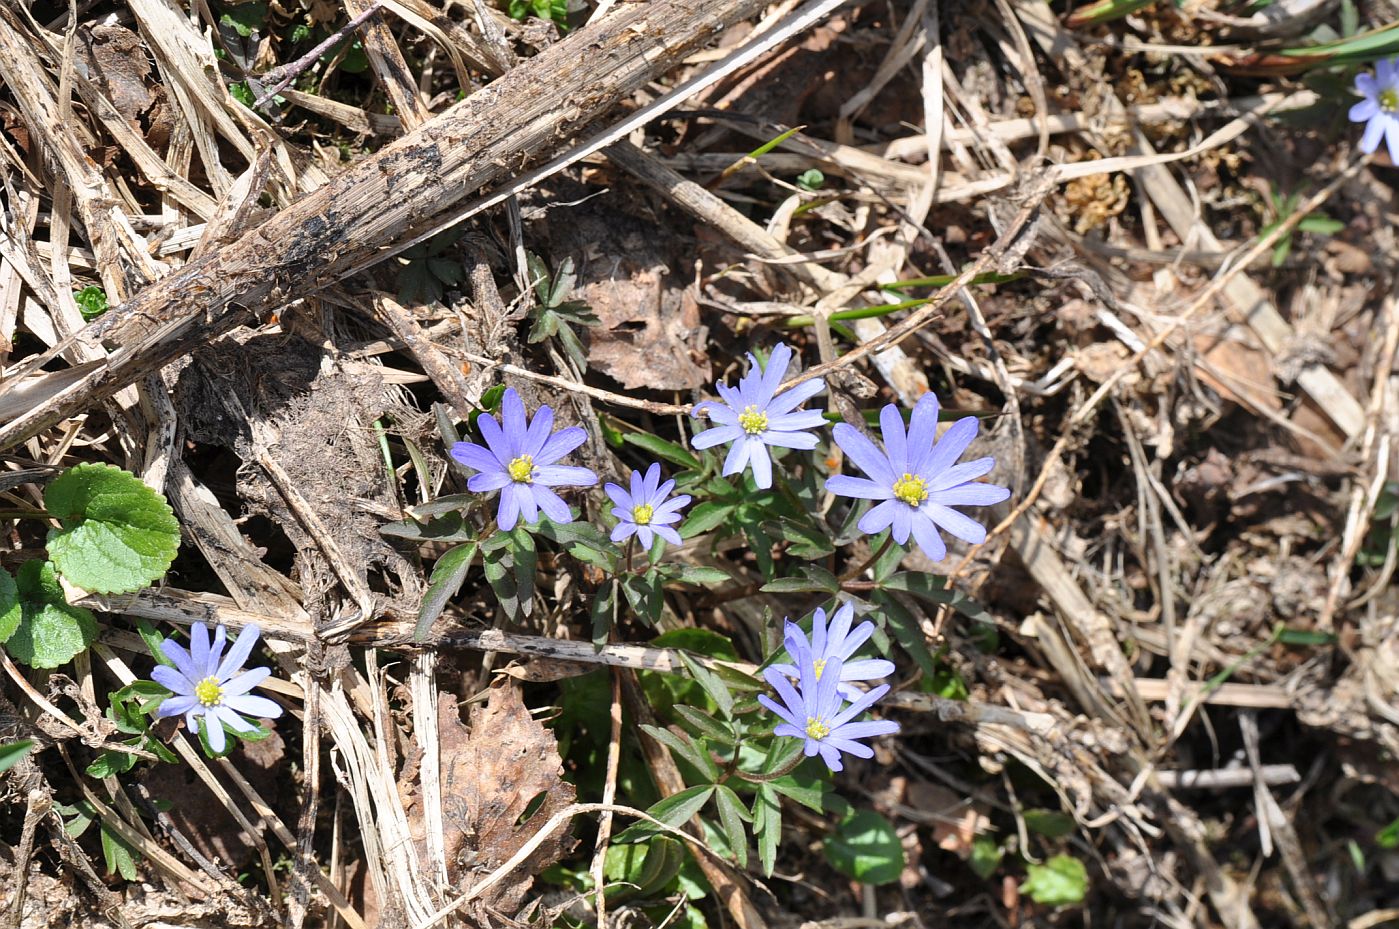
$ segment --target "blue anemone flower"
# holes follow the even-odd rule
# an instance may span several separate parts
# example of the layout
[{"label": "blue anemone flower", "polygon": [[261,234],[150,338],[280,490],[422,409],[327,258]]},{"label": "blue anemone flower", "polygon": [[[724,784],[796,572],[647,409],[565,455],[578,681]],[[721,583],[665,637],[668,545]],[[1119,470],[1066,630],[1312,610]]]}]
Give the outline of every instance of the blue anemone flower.
[{"label": "blue anemone flower", "polygon": [[660,483],[661,470],[659,463],[652,463],[643,477],[640,471],[632,470],[630,478],[630,492],[613,483],[604,484],[604,490],[616,505],[611,513],[620,521],[611,534],[611,541],[619,543],[635,534],[647,551],[652,547],[656,534],[673,545],[680,545],[682,540],[678,532],[670,526],[680,520],[680,510],[691,501],[692,496],[683,494],[666,500],[676,485],[673,479]]},{"label": "blue anemone flower", "polygon": [[197,719],[203,716],[205,736],[214,753],[222,753],[227,745],[224,724],[237,733],[253,733],[258,728],[241,715],[277,719],[282,713],[282,708],[272,700],[247,693],[270,676],[270,668],[262,667],[241,671],[260,635],[256,625],[246,626],[225,656],[226,629],[222,624],[216,627],[212,644],[205,623],[195,622],[191,630],[189,651],[167,637],[161,642],[161,651],[176,666],[157,665],[150,674],[154,681],[173,693],[157,707],[156,718],[184,715],[190,733],[197,733]]},{"label": "blue anemone flower", "polygon": [[1009,489],[975,480],[995,468],[994,457],[985,457],[960,464],[956,463],[979,431],[976,417],[959,419],[937,440],[938,401],[932,393],[924,394],[915,405],[907,433],[898,408],[893,403],[881,409],[880,420],[885,449],[882,453],[862,432],[845,423],[837,424],[833,432],[837,445],[870,479],[839,475],[828,478],[825,489],[839,495],[880,501],[857,523],[860,531],[872,535],[892,526],[893,541],[903,546],[911,535],[932,562],[946,558],[946,547],[939,533],[939,528],[966,542],[981,543],[987,535],[984,526],[952,507],[993,505],[1010,497]]},{"label": "blue anemone flower", "polygon": [[821,378],[810,379],[779,395],[777,389],[785,376],[792,358],[792,350],[780,342],[772,351],[766,366],[760,370],[757,360],[749,352],[750,370],[733,389],[725,383],[715,383],[723,402],[705,401],[694,406],[691,416],[706,414],[717,425],[695,436],[691,443],[695,449],[705,449],[724,443],[732,443],[723,468],[724,476],[740,473],[751,464],[756,485],[761,490],[772,486],[772,470],[768,446],[802,449],[816,448],[818,437],[807,431],[822,425],[825,420],[821,410],[796,410],[798,406],[826,388]]},{"label": "blue anemone flower", "polygon": [[458,442],[451,448],[451,456],[460,463],[479,472],[468,479],[468,490],[480,493],[501,489],[497,520],[500,529],[510,531],[522,514],[527,524],[536,522],[540,511],[556,523],[572,522],[570,507],[551,488],[561,486],[591,486],[597,483],[597,475],[586,467],[564,466],[555,463],[586,441],[586,433],[581,427],[570,427],[551,434],[555,414],[549,406],[541,405],[532,420],[527,419],[523,401],[512,387],[506,390],[502,398],[500,422],[484,412],[477,420],[477,425],[486,443],[485,447],[470,442]]},{"label": "blue anemone flower", "polygon": [[1366,154],[1375,152],[1381,140],[1385,141],[1391,162],[1399,167],[1399,57],[1377,60],[1374,74],[1360,73],[1355,78],[1355,90],[1366,98],[1352,105],[1348,115],[1351,122],[1367,124],[1358,147]]},{"label": "blue anemone flower", "polygon": [[782,700],[780,704],[764,694],[758,697],[759,702],[782,720],[773,730],[776,735],[804,739],[803,752],[808,758],[819,753],[831,771],[842,771],[842,754],[871,758],[874,750],[860,740],[899,732],[897,722],[880,720],[854,721],[891,689],[887,684],[872,689],[846,706],[839,690],[842,660],[837,657],[829,659],[818,679],[811,650],[798,647],[796,659],[800,674],[799,689],[794,688],[784,673],[770,666],[763,674]]},{"label": "blue anemone flower", "polygon": [[[844,698],[851,701],[861,699],[865,691],[849,686],[850,682],[869,681],[889,676],[895,669],[893,663],[884,659],[869,659],[851,660],[852,656],[874,633],[874,623],[866,619],[852,630],[855,606],[848,601],[833,612],[828,626],[826,611],[818,606],[814,613],[811,641],[798,625],[789,621],[785,624],[784,641],[788,654],[793,657],[805,651],[812,655],[815,677],[819,682],[831,661],[836,658],[841,662],[838,689]],[[796,665],[780,663],[769,667],[791,678],[800,678],[800,672]]]}]

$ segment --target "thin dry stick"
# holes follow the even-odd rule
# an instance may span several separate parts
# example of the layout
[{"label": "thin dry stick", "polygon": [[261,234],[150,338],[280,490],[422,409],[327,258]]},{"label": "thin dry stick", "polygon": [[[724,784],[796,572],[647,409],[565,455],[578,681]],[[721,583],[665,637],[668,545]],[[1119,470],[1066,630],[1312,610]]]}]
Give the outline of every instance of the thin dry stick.
[{"label": "thin dry stick", "polygon": [[[619,766],[622,717],[622,706],[620,672],[614,670],[611,674],[612,683],[611,726],[605,779],[602,802],[609,805],[615,801],[616,786]],[[597,843],[591,870],[596,897],[595,908],[598,929],[606,929],[606,912],[604,886],[604,865],[612,829],[613,813],[610,809],[603,811],[599,819]]]},{"label": "thin dry stick", "polygon": [[258,77],[259,82],[268,89],[254,101],[253,109],[260,109],[273,99],[276,95],[316,62],[328,51],[382,8],[382,0],[376,0],[371,6],[345,24],[304,55],[292,62],[271,69]]},{"label": "thin dry stick", "polygon": [[1375,473],[1368,486],[1357,481],[1352,491],[1341,550],[1333,567],[1331,584],[1317,623],[1317,629],[1328,631],[1333,628],[1336,608],[1357,556],[1369,530],[1371,516],[1388,477],[1391,437],[1389,430],[1380,425],[1386,414],[1385,402],[1390,390],[1389,380],[1399,340],[1399,302],[1392,295],[1383,303],[1386,320],[1385,339],[1374,368],[1374,380],[1360,460],[1364,462],[1374,460]]}]

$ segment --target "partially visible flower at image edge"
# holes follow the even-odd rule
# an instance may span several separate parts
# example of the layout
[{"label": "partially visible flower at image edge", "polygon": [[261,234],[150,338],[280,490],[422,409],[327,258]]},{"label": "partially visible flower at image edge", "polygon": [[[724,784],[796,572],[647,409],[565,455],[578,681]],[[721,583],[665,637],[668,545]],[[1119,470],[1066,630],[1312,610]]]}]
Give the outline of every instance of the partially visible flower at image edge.
[{"label": "partially visible flower at image edge", "polygon": [[[794,657],[804,649],[812,655],[814,672],[818,682],[833,659],[841,661],[838,688],[844,699],[858,700],[865,692],[848,685],[852,682],[862,682],[887,677],[895,671],[893,663],[884,659],[869,659],[851,660],[852,656],[874,633],[874,623],[866,619],[852,630],[854,603],[846,602],[834,611],[828,625],[826,612],[819,606],[814,612],[811,640],[797,624],[789,621],[784,626],[784,641],[789,655]],[[778,671],[790,678],[800,678],[797,665],[780,663],[769,666],[771,670]]]},{"label": "partially visible flower at image edge", "polygon": [[477,426],[486,443],[485,447],[469,442],[457,442],[449,452],[455,461],[479,472],[468,479],[468,490],[477,493],[501,490],[496,522],[502,530],[511,531],[522,515],[527,525],[537,522],[540,512],[556,523],[570,523],[573,516],[567,504],[552,488],[562,486],[591,486],[597,483],[598,477],[589,468],[555,464],[587,439],[582,427],[571,427],[552,433],[554,414],[549,406],[541,405],[532,420],[528,419],[520,396],[512,387],[503,393],[500,422],[485,412],[477,418]]},{"label": "partially visible flower at image edge", "polygon": [[215,753],[222,753],[227,745],[224,724],[237,733],[253,733],[258,727],[243,717],[278,718],[283,709],[272,700],[248,693],[271,675],[271,669],[262,667],[240,671],[259,638],[258,626],[246,626],[224,656],[226,633],[224,625],[217,626],[211,643],[208,627],[197,621],[191,628],[189,651],[168,637],[161,642],[161,651],[176,666],[156,665],[150,677],[174,694],[162,702],[155,712],[157,719],[183,715],[190,733],[197,732],[197,720],[203,716],[205,737]]},{"label": "partially visible flower at image edge", "polygon": [[720,444],[732,443],[723,467],[724,476],[740,473],[751,464],[756,486],[763,490],[772,487],[772,466],[768,446],[808,450],[817,447],[818,437],[807,431],[825,424],[824,414],[819,410],[795,410],[799,405],[825,389],[825,382],[819,378],[810,379],[779,395],[777,390],[787,373],[793,354],[789,346],[779,343],[772,351],[765,367],[761,368],[752,353],[747,354],[751,367],[735,388],[721,382],[715,384],[722,401],[703,401],[693,408],[691,416],[707,415],[716,425],[695,436],[690,442],[694,448],[704,450]]},{"label": "partially visible flower at image edge", "polygon": [[1353,105],[1348,114],[1351,122],[1367,124],[1358,147],[1368,155],[1377,150],[1381,139],[1385,141],[1391,162],[1399,168],[1399,57],[1377,60],[1374,74],[1366,72],[1356,74],[1354,88],[1365,98]]},{"label": "partially visible flower at image edge", "polygon": [[892,403],[881,409],[880,422],[885,449],[881,452],[862,432],[843,422],[834,426],[835,443],[870,479],[838,474],[827,479],[826,489],[838,495],[880,501],[859,520],[858,529],[865,534],[875,534],[891,527],[894,541],[903,546],[911,535],[930,560],[942,561],[947,553],[939,529],[973,545],[985,540],[986,528],[952,506],[989,506],[1009,498],[1009,489],[975,480],[993,470],[996,461],[989,456],[960,464],[956,463],[978,433],[978,419],[968,416],[957,421],[938,440],[937,433],[939,402],[930,392],[917,400],[906,432],[898,407]]},{"label": "partially visible flower at image edge", "polygon": [[611,534],[611,540],[618,544],[634,534],[648,551],[657,535],[671,544],[682,545],[682,538],[672,525],[680,520],[680,510],[691,502],[692,496],[683,494],[667,499],[676,485],[673,479],[660,483],[661,469],[659,463],[651,463],[644,476],[640,471],[632,470],[630,478],[630,492],[615,483],[604,484],[604,490],[616,505],[611,513],[620,521]]},{"label": "partially visible flower at image edge", "polygon": [[782,720],[774,729],[775,736],[802,738],[804,754],[809,757],[819,754],[832,772],[843,770],[842,755],[847,754],[862,758],[872,757],[874,751],[861,740],[899,732],[899,723],[885,720],[855,721],[857,717],[868,709],[891,689],[887,684],[874,688],[846,706],[840,692],[841,658],[830,658],[818,679],[811,650],[798,647],[799,689],[794,687],[783,672],[771,667],[764,670],[764,677],[781,698],[781,704],[764,694],[758,696],[759,702]]}]

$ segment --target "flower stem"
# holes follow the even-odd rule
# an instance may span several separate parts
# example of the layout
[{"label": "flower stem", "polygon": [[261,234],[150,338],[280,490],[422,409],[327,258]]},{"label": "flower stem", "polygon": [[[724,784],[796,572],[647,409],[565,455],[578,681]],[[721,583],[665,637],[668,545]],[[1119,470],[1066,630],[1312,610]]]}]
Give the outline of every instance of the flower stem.
[{"label": "flower stem", "polygon": [[891,532],[885,539],[883,543],[870,557],[857,567],[840,576],[839,583],[844,584],[859,577],[882,557],[893,543],[893,537]]}]

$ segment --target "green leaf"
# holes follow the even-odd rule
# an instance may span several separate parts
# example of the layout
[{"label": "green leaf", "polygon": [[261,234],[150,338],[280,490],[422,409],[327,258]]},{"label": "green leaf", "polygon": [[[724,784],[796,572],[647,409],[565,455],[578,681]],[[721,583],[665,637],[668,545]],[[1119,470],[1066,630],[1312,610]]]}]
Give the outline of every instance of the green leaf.
[{"label": "green leaf", "polygon": [[643,449],[664,460],[688,469],[699,470],[703,467],[701,461],[690,452],[677,444],[646,432],[631,432],[623,435],[623,441]]},{"label": "green leaf", "polygon": [[1028,877],[1019,890],[1037,903],[1049,906],[1064,906],[1082,903],[1086,895],[1088,883],[1086,868],[1081,861],[1066,855],[1055,855],[1042,864],[1027,864]]},{"label": "green leaf", "polygon": [[719,677],[692,658],[685,651],[681,650],[675,653],[688,670],[695,681],[714,702],[725,719],[731,718],[733,710],[733,699],[727,687]]},{"label": "green leaf", "polygon": [[22,618],[20,624],[6,642],[6,648],[15,659],[37,668],[53,668],[63,664],[88,647],[98,636],[98,625],[89,610],[67,604],[53,563],[34,560],[22,565],[16,579],[22,606]]},{"label": "green leaf", "polygon": [[1345,228],[1345,223],[1324,215],[1312,214],[1301,219],[1296,226],[1297,230],[1314,234],[1325,235],[1333,235]]},{"label": "green leaf", "polygon": [[619,903],[634,898],[648,898],[660,895],[664,889],[678,874],[685,857],[685,852],[680,842],[667,836],[654,836],[649,842],[632,844],[614,844],[609,847],[604,860],[604,876],[608,882],[605,891],[607,903]]},{"label": "green leaf", "polygon": [[179,525],[167,501],[127,471],[106,464],[86,463],[67,470],[47,486],[44,496],[46,510],[63,525],[48,532],[48,551],[54,566],[74,585],[96,593],[123,593],[139,590],[162,577],[173,561],[180,543]]},{"label": "green leaf", "polygon": [[[699,785],[684,790],[663,799],[646,811],[653,817],[668,826],[679,827],[688,822],[709,800],[715,789],[713,785]],[[621,843],[638,841],[661,832],[655,825],[647,821],[639,821],[614,837],[614,842]]]},{"label": "green leaf", "polygon": [[736,862],[739,868],[746,868],[748,859],[748,842],[743,822],[752,820],[746,809],[732,790],[725,785],[716,785],[715,798],[722,828],[729,846],[734,853]]},{"label": "green leaf", "polygon": [[675,581],[697,587],[712,587],[729,583],[732,577],[726,572],[717,568],[705,566],[681,565],[674,574]]},{"label": "green leaf", "polygon": [[442,555],[434,565],[420,608],[414,632],[414,641],[422,642],[433,621],[439,616],[446,605],[458,592],[468,573],[478,547],[473,541],[453,548]]},{"label": "green leaf", "polygon": [[136,624],[138,633],[146,645],[155,661],[168,667],[175,667],[174,662],[165,655],[161,647],[165,637],[158,632],[150,620],[143,618],[136,618]]},{"label": "green leaf", "polygon": [[1023,818],[1028,829],[1041,835],[1051,838],[1058,838],[1072,833],[1076,827],[1075,820],[1070,816],[1060,811],[1044,809],[1028,809],[1023,812]]},{"label": "green leaf", "polygon": [[101,842],[107,874],[118,874],[127,881],[135,881],[138,877],[135,862],[136,851],[111,829],[105,821],[100,824]]},{"label": "green leaf", "polygon": [[1376,832],[1375,837],[1375,841],[1382,848],[1391,849],[1399,848],[1399,818],[1398,818]]},{"label": "green leaf", "polygon": [[840,586],[838,579],[828,571],[817,565],[803,565],[798,570],[798,576],[777,579],[763,586],[762,591],[772,593],[817,592],[835,594],[839,592]]},{"label": "green leaf", "polygon": [[85,321],[90,321],[105,313],[108,308],[108,298],[103,288],[96,286],[89,286],[74,292],[73,297],[79,308],[80,314]]},{"label": "green leaf", "polygon": [[759,785],[754,801],[752,811],[754,826],[754,834],[757,841],[759,860],[765,876],[771,877],[775,864],[776,852],[781,836],[781,805],[776,792],[770,784],[764,783]]},{"label": "green leaf", "polygon": [[640,727],[654,739],[667,747],[676,758],[682,760],[711,783],[718,780],[720,773],[719,767],[703,749],[695,745],[688,736],[682,737],[668,730],[644,724]]},{"label": "green leaf", "polygon": [[893,596],[883,591],[875,590],[870,598],[881,608],[886,626],[893,636],[913,659],[925,676],[931,680],[939,673],[938,663],[929,649],[927,638],[917,617]]},{"label": "green leaf", "polygon": [[672,707],[673,711],[692,727],[695,733],[704,738],[712,740],[723,745],[731,746],[735,740],[733,732],[716,722],[711,715],[694,707],[683,704],[677,704]]},{"label": "green leaf", "polygon": [[105,778],[130,771],[138,757],[128,753],[112,751],[103,751],[98,756],[85,770],[88,775],[95,778]]},{"label": "green leaf", "polygon": [[23,614],[19,596],[18,588],[14,579],[9,572],[0,567],[0,643],[5,642],[17,629]]},{"label": "green leaf", "polygon": [[32,751],[34,744],[33,740],[26,739],[0,745],[0,773],[2,773],[15,765]]},{"label": "green leaf", "polygon": [[736,505],[707,501],[693,507],[680,528],[680,534],[687,539],[708,532],[723,524],[736,509]]},{"label": "green leaf", "polygon": [[861,810],[841,822],[825,843],[824,851],[829,862],[840,872],[858,882],[875,885],[892,883],[898,879],[904,867],[905,859],[902,843],[892,824],[883,816],[872,810]]},{"label": "green leaf", "polygon": [[1004,849],[992,838],[988,836],[978,836],[973,840],[971,852],[968,862],[969,867],[983,880],[990,878],[999,867],[1004,854]]}]

